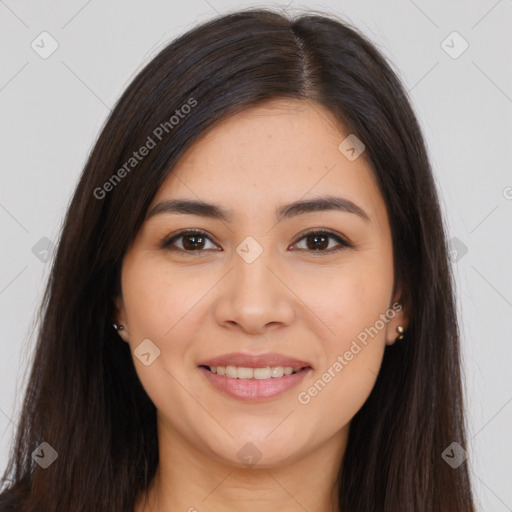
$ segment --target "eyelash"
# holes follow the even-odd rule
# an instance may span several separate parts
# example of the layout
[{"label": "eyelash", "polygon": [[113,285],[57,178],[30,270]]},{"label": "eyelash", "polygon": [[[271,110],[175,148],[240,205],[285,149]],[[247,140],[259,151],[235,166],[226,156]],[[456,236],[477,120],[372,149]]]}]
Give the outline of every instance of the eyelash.
[{"label": "eyelash", "polygon": [[[295,245],[308,236],[313,235],[323,235],[336,240],[340,247],[317,251],[305,249],[297,249],[300,250],[304,250],[313,254],[332,254],[340,251],[344,249],[353,247],[350,243],[337,234],[331,231],[322,229],[313,229],[301,235],[293,245]],[[177,251],[187,255],[196,255],[206,251],[206,249],[192,251],[179,248],[171,245],[177,240],[182,237],[189,235],[200,235],[213,242],[210,237],[205,231],[198,229],[191,229],[181,231],[163,241],[160,248],[175,252]]]}]

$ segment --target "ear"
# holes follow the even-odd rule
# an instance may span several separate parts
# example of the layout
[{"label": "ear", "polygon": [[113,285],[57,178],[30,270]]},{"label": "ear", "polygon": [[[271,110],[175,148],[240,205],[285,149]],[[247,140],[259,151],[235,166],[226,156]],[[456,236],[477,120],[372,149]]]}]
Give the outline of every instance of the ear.
[{"label": "ear", "polygon": [[129,329],[127,323],[127,319],[123,299],[119,296],[114,300],[115,308],[115,317],[113,321],[117,324],[123,326],[123,329],[117,331],[118,335],[122,338],[123,341],[128,342],[129,340]]},{"label": "ear", "polygon": [[399,326],[403,327],[405,333],[407,331],[409,323],[408,313],[401,301],[401,291],[397,290],[389,307],[386,315],[389,319],[386,330],[386,345],[393,345],[394,343],[404,341],[396,339],[400,336],[400,334],[397,329]]}]

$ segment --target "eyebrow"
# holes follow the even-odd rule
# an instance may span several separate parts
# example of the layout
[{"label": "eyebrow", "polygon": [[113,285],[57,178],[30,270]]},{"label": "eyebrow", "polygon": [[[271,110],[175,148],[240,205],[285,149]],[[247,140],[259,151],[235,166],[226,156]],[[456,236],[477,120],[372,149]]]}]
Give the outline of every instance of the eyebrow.
[{"label": "eyebrow", "polygon": [[[366,222],[371,222],[369,216],[363,209],[353,202],[345,198],[333,196],[325,196],[307,200],[301,200],[279,207],[276,211],[276,218],[277,222],[281,221],[304,214],[322,211],[338,211],[350,213],[357,215]],[[168,213],[179,214],[190,214],[209,218],[225,222],[229,222],[233,219],[233,214],[232,210],[218,205],[197,200],[177,199],[173,199],[164,201],[155,205],[147,215],[146,220],[158,214]]]}]

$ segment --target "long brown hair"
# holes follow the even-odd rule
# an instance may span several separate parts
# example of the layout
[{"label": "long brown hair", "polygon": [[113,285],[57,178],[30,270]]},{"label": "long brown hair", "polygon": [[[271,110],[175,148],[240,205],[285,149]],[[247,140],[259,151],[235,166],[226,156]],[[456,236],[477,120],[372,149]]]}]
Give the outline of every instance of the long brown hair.
[{"label": "long brown hair", "polygon": [[[402,84],[389,64],[361,32],[340,20],[319,14],[303,15],[294,19],[266,9],[252,9],[226,15],[200,25],[169,44],[135,77],[112,111],[88,159],[67,212],[42,307],[40,329],[14,445],[2,480],[1,511],[46,512],[132,512],[136,498],[148,488],[158,464],[156,410],[137,377],[128,344],[120,342],[112,326],[113,300],[120,290],[120,270],[123,257],[138,231],[154,195],[187,148],[219,120],[267,100],[279,98],[312,99],[332,111],[342,126],[362,140],[388,210],[394,251],[395,286],[403,288],[402,302],[410,319],[406,340],[386,348],[381,370],[370,397],[354,417],[338,483],[341,511],[408,512],[415,511],[474,512],[467,462],[453,469],[441,454],[454,441],[465,447],[465,439],[458,332],[451,271],[448,261],[445,232],[436,189],[422,134]],[[59,454],[57,460],[44,470],[30,455],[45,441]],[[148,136],[155,143],[145,157],[132,162],[133,152],[148,144]]]}]

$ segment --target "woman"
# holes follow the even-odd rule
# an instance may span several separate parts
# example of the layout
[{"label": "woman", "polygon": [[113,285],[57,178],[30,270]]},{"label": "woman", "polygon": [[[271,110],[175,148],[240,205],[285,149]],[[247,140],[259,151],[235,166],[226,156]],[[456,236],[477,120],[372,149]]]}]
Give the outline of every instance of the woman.
[{"label": "woman", "polygon": [[387,62],[362,34],[340,21],[317,14],[294,19],[266,10],[249,10],[224,16],[191,30],[161,51],[134,79],[113,110],[89,158],[68,211],[46,293],[40,335],[15,443],[5,475],[0,510],[67,511],[259,510],[472,512],[474,508],[465,455],[465,435],[456,313],[440,207],[422,135],[404,89]]}]

